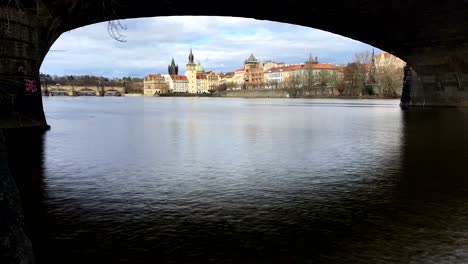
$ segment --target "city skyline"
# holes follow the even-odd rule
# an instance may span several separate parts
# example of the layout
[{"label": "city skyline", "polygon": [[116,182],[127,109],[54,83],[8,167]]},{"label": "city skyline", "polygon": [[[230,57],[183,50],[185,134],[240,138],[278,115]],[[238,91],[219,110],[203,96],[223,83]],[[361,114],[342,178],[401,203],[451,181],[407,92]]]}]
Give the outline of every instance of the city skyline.
[{"label": "city skyline", "polygon": [[[185,72],[188,51],[192,48],[195,56],[195,62],[200,61],[206,70],[214,70],[218,72],[229,72],[241,67],[245,59],[252,53],[260,60],[282,62],[291,64],[304,62],[310,54],[318,56],[320,63],[345,64],[352,61],[355,53],[373,49],[373,46],[339,35],[316,29],[283,23],[235,17],[159,17],[155,18],[132,19],[120,21],[128,29],[121,32],[127,42],[119,42],[109,36],[106,23],[100,23],[77,29],[63,34],[52,47],[41,68],[41,72],[52,75],[94,75],[110,77],[142,77],[151,73],[166,73],[168,65],[173,57],[178,65],[181,73]],[[375,48],[376,53],[384,51]]]}]

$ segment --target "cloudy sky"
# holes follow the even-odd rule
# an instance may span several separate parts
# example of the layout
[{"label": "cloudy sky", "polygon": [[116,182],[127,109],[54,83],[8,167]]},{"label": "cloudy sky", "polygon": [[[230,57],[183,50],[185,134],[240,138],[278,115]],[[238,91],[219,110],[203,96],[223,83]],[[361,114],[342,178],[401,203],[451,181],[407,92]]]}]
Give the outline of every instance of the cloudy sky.
[{"label": "cloudy sky", "polygon": [[[179,75],[184,73],[190,48],[192,47],[196,62],[200,61],[206,70],[214,70],[218,72],[232,71],[242,66],[244,60],[252,53],[260,60],[282,61],[290,64],[304,62],[310,53],[319,58],[320,63],[345,64],[351,61],[355,53],[373,49],[373,47],[358,41],[320,30],[294,25],[275,22],[242,18],[220,17],[159,17],[124,20],[120,21],[127,29],[122,32],[126,41],[122,43],[111,38],[107,31],[107,23],[99,23],[64,33],[55,43],[46,57],[40,71],[52,75],[94,75],[110,77],[143,77],[150,73],[167,73],[167,67],[173,56],[179,67]],[[382,52],[377,48],[375,53]]]}]

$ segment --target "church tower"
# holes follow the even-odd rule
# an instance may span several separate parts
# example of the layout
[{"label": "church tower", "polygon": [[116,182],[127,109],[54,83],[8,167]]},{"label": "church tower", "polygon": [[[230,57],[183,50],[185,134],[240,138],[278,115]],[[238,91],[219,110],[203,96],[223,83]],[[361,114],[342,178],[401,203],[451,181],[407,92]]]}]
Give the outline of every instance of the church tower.
[{"label": "church tower", "polygon": [[171,63],[168,67],[168,74],[171,75],[178,75],[178,65],[175,64],[174,58],[172,58],[172,62]]},{"label": "church tower", "polygon": [[315,56],[315,60],[313,57],[311,53],[309,53],[309,57],[307,61],[306,60],[305,64],[318,64],[318,58],[319,57]]},{"label": "church tower", "polygon": [[197,91],[197,75],[196,66],[197,66],[194,62],[194,55],[193,57],[192,49],[190,49],[190,53],[188,57],[188,62],[186,66],[186,72],[185,74],[187,78],[188,82],[188,92],[191,93],[196,93]]}]

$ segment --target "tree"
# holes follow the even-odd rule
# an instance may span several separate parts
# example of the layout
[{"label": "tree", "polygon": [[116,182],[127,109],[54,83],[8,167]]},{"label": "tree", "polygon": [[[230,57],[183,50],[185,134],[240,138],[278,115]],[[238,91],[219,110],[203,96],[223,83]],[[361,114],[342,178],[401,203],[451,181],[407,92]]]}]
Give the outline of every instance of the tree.
[{"label": "tree", "polygon": [[397,67],[396,65],[389,63],[389,64],[378,67],[376,71],[376,79],[382,96],[392,97],[396,97],[401,95],[401,91],[403,82],[403,67]]},{"label": "tree", "polygon": [[269,80],[266,84],[267,88],[270,89],[279,89],[283,86],[282,85],[278,80]]},{"label": "tree", "polygon": [[[307,94],[310,95],[315,86],[315,81],[316,83],[315,77],[314,70],[310,68],[308,68],[304,70],[302,83],[303,91],[304,95],[307,90]],[[317,95],[317,90],[315,94]]]},{"label": "tree", "polygon": [[301,85],[301,81],[300,78],[295,72],[291,72],[291,74],[284,80],[283,87],[283,91],[284,89],[288,93],[290,97],[296,97],[299,89]]},{"label": "tree", "polygon": [[318,75],[318,86],[320,89],[320,94],[323,95],[324,95],[325,92],[327,87],[328,87],[329,83],[328,73],[326,71],[322,70],[321,70]]},{"label": "tree", "polygon": [[336,78],[335,80],[329,80],[329,82],[335,82],[338,92],[342,95],[355,96],[359,96],[365,94],[366,84],[367,82],[372,59],[372,55],[369,51],[365,51],[367,52],[356,53],[354,57],[354,61],[348,64],[343,70],[343,75],[340,79]]},{"label": "tree", "polygon": [[372,60],[372,54],[368,51],[364,51],[366,52],[362,52],[354,54],[354,60],[353,62],[360,64],[366,65],[370,65],[370,64]]},{"label": "tree", "polygon": [[365,80],[366,82],[365,75],[367,66],[359,63],[354,62],[348,64],[345,68],[343,74],[343,79],[342,84],[339,85],[343,95],[356,96],[362,95],[363,91],[365,87]]},{"label": "tree", "polygon": [[339,71],[333,71],[328,74],[328,80],[329,94],[334,95],[335,95],[335,91],[338,87],[338,84],[341,82],[340,77],[341,79],[341,75]]},{"label": "tree", "polygon": [[343,81],[345,80],[342,80],[338,82],[337,81],[336,88],[340,96],[343,95],[345,95],[345,92],[347,87],[345,82]]}]

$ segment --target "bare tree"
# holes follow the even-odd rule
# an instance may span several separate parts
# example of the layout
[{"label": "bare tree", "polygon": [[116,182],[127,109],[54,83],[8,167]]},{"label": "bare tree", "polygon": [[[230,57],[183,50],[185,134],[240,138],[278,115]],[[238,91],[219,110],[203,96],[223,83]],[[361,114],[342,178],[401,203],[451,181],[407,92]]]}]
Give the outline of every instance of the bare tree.
[{"label": "bare tree", "polygon": [[308,96],[309,95],[310,97],[312,90],[314,90],[316,80],[315,79],[314,70],[309,68],[304,70],[302,81],[303,86],[302,84],[304,95],[306,91]]},{"label": "bare tree", "polygon": [[327,87],[328,87],[329,83],[328,72],[321,70],[318,75],[318,86],[320,90],[320,95],[324,95]]},{"label": "bare tree", "polygon": [[378,84],[382,96],[395,97],[401,94],[402,85],[403,81],[403,68],[397,66],[393,64],[389,64],[378,67],[376,71],[376,80]]},{"label": "bare tree", "polygon": [[366,65],[364,65],[353,62],[347,65],[344,70],[342,84],[339,85],[341,91],[342,89],[342,95],[357,96],[361,95],[365,86],[365,81]]},{"label": "bare tree", "polygon": [[357,68],[358,70],[355,74],[360,76],[356,78],[360,78],[363,82],[363,86],[361,91],[360,92],[361,95],[365,94],[365,87],[368,82],[371,65],[372,59],[372,53],[369,51],[365,51],[363,52],[357,53],[356,52],[354,61],[357,65],[361,66]]},{"label": "bare tree", "polygon": [[292,72],[284,81],[283,89],[288,93],[290,97],[296,97],[299,89],[301,85],[301,81],[299,76],[294,72]]},{"label": "bare tree", "polygon": [[372,54],[368,51],[363,51],[365,52],[356,53],[354,56],[354,62],[356,63],[368,65],[371,63],[372,59]]},{"label": "bare tree", "polygon": [[365,88],[368,77],[372,56],[370,52],[366,51],[367,52],[356,53],[355,56],[354,61],[346,66],[343,71],[343,76],[341,80],[336,84],[336,86],[340,95],[359,96],[365,94]]},{"label": "bare tree", "polygon": [[270,80],[268,81],[264,84],[267,90],[268,89],[280,89],[281,87],[281,83],[277,80]]},{"label": "bare tree", "polygon": [[340,76],[335,70],[334,72],[330,72],[328,75],[327,86],[328,84],[329,91],[328,93],[332,95],[335,95],[335,91],[338,87],[336,86],[340,83],[339,76]]},{"label": "bare tree", "polygon": [[344,80],[344,77],[341,81],[337,82],[336,87],[337,90],[340,96],[345,95],[345,94],[347,91],[347,84]]}]

